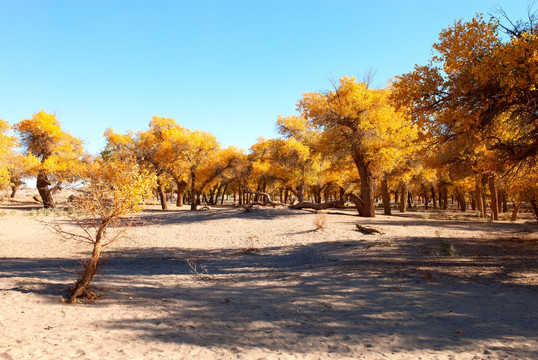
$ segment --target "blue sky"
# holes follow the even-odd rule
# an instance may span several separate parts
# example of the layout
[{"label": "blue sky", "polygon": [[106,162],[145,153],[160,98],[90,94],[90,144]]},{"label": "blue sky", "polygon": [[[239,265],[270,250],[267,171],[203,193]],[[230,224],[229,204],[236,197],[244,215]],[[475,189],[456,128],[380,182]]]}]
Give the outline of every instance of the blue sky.
[{"label": "blue sky", "polygon": [[276,137],[275,123],[277,116],[295,114],[297,102],[304,92],[330,89],[330,80],[346,75],[361,77],[372,68],[376,74],[373,85],[381,88],[392,77],[412,70],[415,64],[425,64],[432,55],[431,45],[437,40],[439,32],[459,19],[470,19],[478,12],[491,13],[499,4],[512,19],[525,18],[527,11],[527,0],[490,1],[483,0],[317,1],[313,0],[187,1],[135,0],[51,1],[0,0],[0,118],[13,124],[41,110],[56,114],[64,129],[83,140],[88,151],[95,154],[104,146],[103,132],[110,126],[118,132],[146,130],[153,115],[173,118],[184,127],[212,132],[224,146],[233,145],[247,149],[261,136]]}]

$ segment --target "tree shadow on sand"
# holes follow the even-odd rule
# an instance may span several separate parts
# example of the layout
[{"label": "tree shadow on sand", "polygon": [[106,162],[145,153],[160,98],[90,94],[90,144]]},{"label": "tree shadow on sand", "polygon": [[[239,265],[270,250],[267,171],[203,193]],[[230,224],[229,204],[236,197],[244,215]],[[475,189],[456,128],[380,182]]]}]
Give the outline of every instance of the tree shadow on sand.
[{"label": "tree shadow on sand", "polygon": [[[317,243],[303,246],[265,248],[256,253],[243,253],[235,249],[207,250],[189,250],[174,248],[135,249],[109,252],[95,287],[107,288],[106,298],[92,306],[106,306],[111,303],[123,304],[144,315],[111,321],[96,320],[102,328],[136,332],[143,339],[172,343],[224,348],[234,352],[240,347],[299,353],[314,351],[339,353],[343,356],[352,348],[375,349],[380,344],[393,353],[417,350],[470,349],[487,340],[519,341],[518,353],[532,357],[532,349],[525,348],[525,339],[536,339],[538,324],[536,311],[537,287],[535,283],[517,283],[518,273],[537,273],[536,242],[511,239],[451,239],[461,252],[458,258],[435,254],[439,239],[409,239],[391,242],[362,240]],[[15,287],[7,291],[32,291],[41,295],[50,295],[73,276],[59,270],[59,266],[74,266],[76,262],[70,259],[23,259],[2,258],[0,262],[0,277],[27,278],[25,290]],[[509,354],[515,347],[487,346],[487,352]],[[196,274],[189,262],[207,270]]]}]

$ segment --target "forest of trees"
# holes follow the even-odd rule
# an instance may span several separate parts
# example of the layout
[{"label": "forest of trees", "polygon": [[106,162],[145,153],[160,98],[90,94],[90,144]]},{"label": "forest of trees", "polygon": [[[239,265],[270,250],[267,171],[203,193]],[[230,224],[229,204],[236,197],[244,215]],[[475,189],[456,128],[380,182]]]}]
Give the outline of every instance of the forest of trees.
[{"label": "forest of trees", "polygon": [[[255,202],[274,205],[280,203],[319,208],[314,205],[341,206],[348,200],[352,202],[361,216],[374,217],[376,203],[383,204],[384,214],[391,214],[391,203],[398,204],[401,212],[418,203],[428,209],[446,209],[451,198],[463,212],[471,208],[480,216],[499,219],[499,213],[508,211],[510,201],[514,220],[521,203],[527,202],[538,220],[538,65],[538,28],[531,17],[528,22],[519,22],[506,29],[495,19],[485,20],[479,15],[467,22],[459,21],[442,31],[433,47],[435,54],[426,65],[418,65],[410,72],[396,77],[383,89],[372,89],[369,84],[346,76],[334,82],[328,91],[304,93],[297,105],[299,115],[279,116],[276,122],[281,138],[260,138],[247,152],[234,147],[222,148],[212,133],[184,128],[171,118],[154,117],[146,130],[119,134],[111,128],[105,131],[106,147],[97,158],[85,153],[81,141],[62,128],[55,116],[42,111],[13,125],[0,120],[0,188],[12,188],[12,197],[27,178],[34,177],[44,208],[54,208],[53,190],[67,184],[84,184],[107,166],[131,166],[123,172],[139,177],[139,183],[152,189],[165,210],[173,197],[178,207],[186,203],[195,211],[200,204],[216,205],[227,196],[240,206]],[[128,182],[117,183],[118,176],[111,176],[107,185],[120,191]]]}]

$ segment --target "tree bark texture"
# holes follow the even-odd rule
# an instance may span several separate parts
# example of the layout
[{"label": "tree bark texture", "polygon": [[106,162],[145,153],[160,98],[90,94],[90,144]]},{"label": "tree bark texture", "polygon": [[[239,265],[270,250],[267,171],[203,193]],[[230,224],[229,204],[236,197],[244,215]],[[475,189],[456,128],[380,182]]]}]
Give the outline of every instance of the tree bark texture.
[{"label": "tree bark texture", "polygon": [[48,175],[45,171],[41,170],[37,175],[37,179],[36,186],[42,200],[43,206],[45,208],[55,208],[55,206],[49,186],[52,185],[48,179]]},{"label": "tree bark texture", "polygon": [[196,175],[194,170],[191,170],[191,205],[190,210],[196,210],[197,208],[197,201],[195,187]]},{"label": "tree bark texture", "polygon": [[536,199],[534,198],[530,200],[531,210],[532,208],[532,213],[535,219],[538,220],[538,203]]},{"label": "tree bark texture", "polygon": [[388,188],[388,182],[386,178],[387,177],[384,177],[381,182],[382,198],[384,209],[384,214],[387,215],[391,215],[390,196]]},{"label": "tree bark texture", "polygon": [[165,210],[169,209],[167,207],[166,195],[164,191],[164,189],[162,185],[162,181],[159,179],[157,179],[157,189],[158,195],[160,199],[161,204],[161,208],[164,210]]},{"label": "tree bark texture", "polygon": [[359,215],[366,217],[375,217],[374,190],[374,178],[372,173],[370,169],[370,164],[366,160],[360,149],[359,143],[357,140],[352,146],[352,156],[358,170],[361,183],[361,191],[360,198],[363,203],[363,212]]},{"label": "tree bark texture", "polygon": [[405,212],[407,211],[408,195],[408,186],[407,182],[402,182],[401,185],[400,207],[400,212],[406,213]]},{"label": "tree bark texture", "polygon": [[481,175],[477,175],[476,180],[475,188],[475,192],[477,208],[480,214],[480,217],[485,217],[485,208],[482,195],[482,190]]},{"label": "tree bark texture", "polygon": [[176,206],[179,207],[183,206],[183,202],[184,192],[187,185],[187,184],[188,183],[183,180],[177,181],[179,180],[175,180],[177,188],[177,195]]},{"label": "tree bark texture", "polygon": [[499,216],[498,197],[496,185],[495,180],[495,175],[491,174],[488,178],[488,183],[490,192],[491,208],[494,221],[495,220],[499,220]]},{"label": "tree bark texture", "polygon": [[436,194],[434,185],[432,183],[431,188],[432,201],[433,209],[437,209]]},{"label": "tree bark texture", "polygon": [[11,187],[12,191],[11,190],[10,198],[13,199],[15,197],[16,193],[17,192],[19,187],[16,185]]},{"label": "tree bark texture", "polygon": [[109,222],[102,222],[97,232],[94,244],[92,255],[89,263],[85,266],[83,271],[76,283],[74,287],[70,297],[67,302],[71,304],[75,302],[77,298],[81,297],[84,293],[86,289],[93,279],[97,268],[102,248],[102,239],[105,230]]},{"label": "tree bark texture", "polygon": [[517,219],[519,209],[522,203],[522,201],[516,201],[518,202],[514,203],[514,207],[511,216],[511,221],[516,221]]}]

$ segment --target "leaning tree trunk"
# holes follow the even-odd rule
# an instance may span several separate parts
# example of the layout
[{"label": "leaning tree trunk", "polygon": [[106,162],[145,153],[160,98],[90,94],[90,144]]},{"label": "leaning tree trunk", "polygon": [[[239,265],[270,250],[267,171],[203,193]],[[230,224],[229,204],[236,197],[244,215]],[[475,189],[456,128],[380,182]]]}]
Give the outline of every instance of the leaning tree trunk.
[{"label": "leaning tree trunk", "polygon": [[390,196],[388,189],[388,182],[386,178],[387,177],[384,177],[381,182],[382,197],[384,209],[384,214],[387,215],[391,215]]},{"label": "leaning tree trunk", "polygon": [[365,160],[360,148],[359,142],[355,142],[352,146],[352,156],[358,170],[361,184],[361,191],[360,198],[363,204],[363,213],[359,215],[366,217],[375,217],[374,190],[374,178],[372,173],[370,169],[370,163]]},{"label": "leaning tree trunk", "polygon": [[534,199],[530,200],[531,210],[532,208],[532,213],[535,219],[538,220],[538,203],[536,199],[537,198],[532,198]]},{"label": "leaning tree trunk", "polygon": [[17,192],[19,187],[18,185],[15,185],[11,187],[12,191],[11,190],[10,198],[13,199],[15,197],[16,193]]},{"label": "leaning tree trunk", "polygon": [[97,233],[95,239],[94,246],[91,258],[89,263],[85,266],[83,271],[72,290],[70,297],[67,302],[71,304],[75,302],[77,298],[81,297],[84,293],[86,289],[93,279],[97,268],[102,248],[102,239],[106,228],[108,224],[108,221],[103,221],[98,228]]},{"label": "leaning tree trunk", "polygon": [[354,203],[360,216],[364,216],[364,201],[358,196],[352,192],[349,195],[350,200]]},{"label": "leaning tree trunk", "polygon": [[45,208],[55,208],[55,206],[49,186],[52,185],[48,179],[48,174],[44,170],[40,170],[37,176],[36,186],[42,200],[43,206]]},{"label": "leaning tree trunk", "polygon": [[511,216],[511,221],[516,221],[517,219],[518,214],[520,207],[522,203],[522,201],[518,201],[514,203],[514,207]]},{"label": "leaning tree trunk", "polygon": [[161,208],[164,210],[167,210],[166,193],[165,195],[164,189],[162,185],[162,181],[159,179],[157,179],[157,189],[158,195],[160,199],[161,204]]}]

